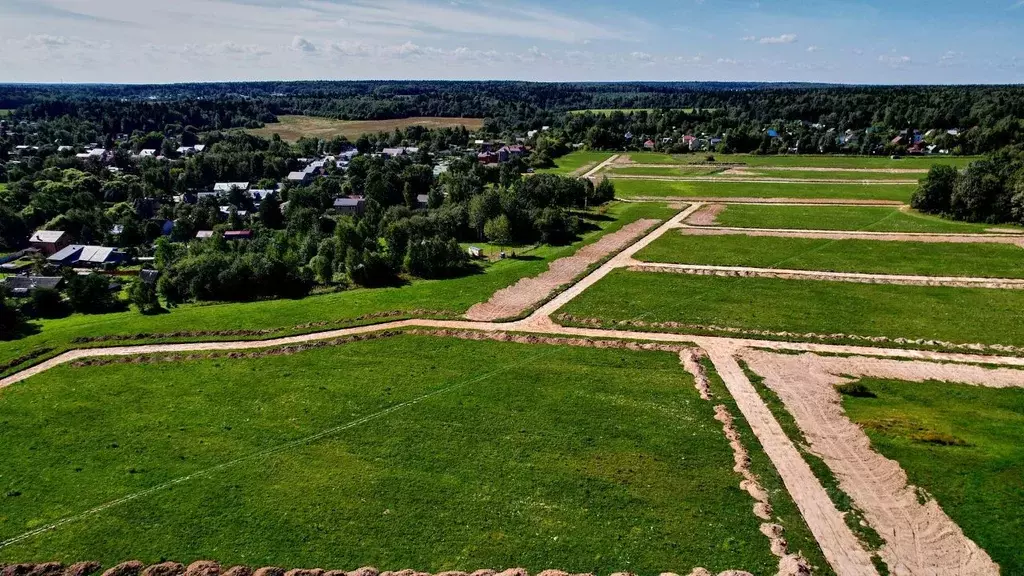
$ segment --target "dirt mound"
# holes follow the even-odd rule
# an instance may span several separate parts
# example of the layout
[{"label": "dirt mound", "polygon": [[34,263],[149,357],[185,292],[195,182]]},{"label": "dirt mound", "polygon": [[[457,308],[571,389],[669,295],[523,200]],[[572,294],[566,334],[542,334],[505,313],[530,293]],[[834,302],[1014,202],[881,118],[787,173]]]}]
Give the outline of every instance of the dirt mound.
[{"label": "dirt mound", "polygon": [[726,204],[716,203],[707,205],[695,212],[686,220],[686,224],[694,226],[712,226],[716,225],[716,221],[719,214],[727,208]]},{"label": "dirt mound", "polygon": [[867,521],[886,542],[879,552],[892,572],[898,574],[974,575],[999,574],[999,568],[941,509],[935,500],[922,500],[921,492],[911,485],[899,464],[872,450],[868,436],[844,414],[837,385],[853,381],[858,375],[914,381],[936,379],[984,385],[998,380],[1003,385],[1024,386],[1024,370],[990,370],[975,366],[863,358],[822,357],[810,353],[794,356],[747,350],[740,355],[781,399],[808,441],[811,450],[822,458],[836,476],[843,491],[850,496]]},{"label": "dirt mound", "polygon": [[570,283],[593,265],[628,246],[660,221],[645,219],[630,224],[614,233],[606,235],[596,242],[580,249],[575,255],[559,259],[551,263],[548,270],[534,278],[525,278],[510,287],[499,290],[487,302],[474,305],[466,314],[467,319],[475,321],[494,321],[518,316],[541,303],[560,288]]}]

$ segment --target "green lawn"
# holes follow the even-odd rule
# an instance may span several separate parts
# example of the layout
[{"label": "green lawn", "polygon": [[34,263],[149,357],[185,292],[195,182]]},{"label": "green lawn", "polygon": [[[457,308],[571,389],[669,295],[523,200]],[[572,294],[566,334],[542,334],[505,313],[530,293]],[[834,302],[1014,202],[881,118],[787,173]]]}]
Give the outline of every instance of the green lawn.
[{"label": "green lawn", "polygon": [[657,180],[627,179],[612,179],[616,188],[616,195],[621,198],[651,197],[708,198],[771,198],[818,199],[823,198],[857,200],[878,200],[908,202],[917,185],[878,184],[764,183],[734,182],[688,182]]},{"label": "green lawn", "polygon": [[746,171],[759,178],[769,178],[803,180],[840,180],[863,181],[895,180],[902,181],[919,181],[925,174],[912,173],[868,172],[803,170],[763,170],[751,169]]},{"label": "green lawn", "polygon": [[[687,324],[779,332],[854,335],[858,336],[941,340],[957,343],[1024,345],[1024,325],[1019,320],[1024,311],[1024,291],[1010,290],[886,285],[801,280],[699,276],[671,273],[634,272],[617,269],[559,311],[581,318],[598,318],[607,324],[615,321],[676,322]],[[728,331],[700,330],[684,327],[681,332],[729,335]],[[758,336],[751,333],[749,337],[780,338],[773,336]]]},{"label": "green lawn", "polygon": [[673,177],[682,177],[705,176],[714,174],[722,171],[724,169],[718,167],[694,165],[693,166],[683,165],[672,167],[644,166],[640,165],[638,166],[614,166],[608,171],[608,175],[612,177],[619,175],[638,176]]},{"label": "green lawn", "polygon": [[877,398],[843,396],[843,406],[850,418],[865,428],[874,449],[899,463],[907,473],[910,483],[925,489],[966,534],[988,553],[1001,567],[1002,574],[1024,574],[1024,418],[1024,389],[993,389],[941,382],[915,383],[864,379],[863,383]]},{"label": "green lawn", "polygon": [[[495,291],[513,284],[523,277],[534,276],[546,270],[552,260],[574,254],[580,247],[641,218],[668,219],[677,212],[661,204],[612,204],[604,215],[608,219],[597,222],[601,230],[589,233],[578,243],[563,247],[543,246],[532,251],[523,259],[498,261],[490,265],[480,274],[450,280],[418,281],[399,288],[361,289],[310,297],[300,300],[279,300],[238,304],[184,305],[164,315],[144,316],[134,311],[93,316],[77,315],[64,319],[33,322],[38,333],[15,340],[0,343],[0,365],[40,349],[53,348],[51,354],[82,345],[71,342],[75,337],[87,337],[197,331],[283,329],[279,332],[262,336],[268,338],[340,327],[336,326],[294,329],[297,325],[329,321],[350,322],[357,317],[384,312],[399,312],[399,317],[420,316],[419,309],[459,316],[474,304],[488,300]],[[176,340],[231,340],[259,338],[255,336],[232,335],[223,337],[185,337]],[[144,337],[133,341],[144,342],[150,339]]]},{"label": "green lawn", "polygon": [[896,207],[816,206],[733,205],[729,205],[717,216],[717,222],[720,226],[751,228],[798,229],[923,233],[982,233],[997,228],[1024,232],[1024,228],[959,222]]},{"label": "green lawn", "polygon": [[953,157],[949,156],[933,156],[905,157],[899,160],[893,160],[888,157],[809,155],[767,155],[763,156],[739,154],[714,154],[716,161],[724,163],[740,163],[752,166],[807,167],[881,169],[891,168],[926,169],[933,165],[941,164],[965,167],[971,162],[981,158],[974,156]]},{"label": "green lawn", "polygon": [[566,175],[574,173],[584,167],[591,165],[595,166],[611,157],[614,154],[610,152],[588,151],[583,150],[572,152],[559,158],[554,159],[555,167],[538,170],[539,173],[550,173]]},{"label": "green lawn", "polygon": [[[132,494],[153,491],[0,549],[0,562],[101,560],[106,565],[132,557],[145,561],[211,559],[233,564],[350,568],[367,564],[389,571],[410,567],[431,572],[522,566],[535,573],[553,566],[575,573],[686,573],[695,566],[773,574],[777,564],[733,468],[733,455],[710,403],[701,400],[675,354],[467,341],[426,337],[401,336],[284,356],[55,369],[0,392],[0,444],[3,448],[1,541]],[[790,512],[782,518],[794,549],[813,547],[799,518]]]},{"label": "green lawn", "polygon": [[1024,251],[1016,245],[984,243],[971,244],[911,242],[878,240],[757,237],[740,234],[717,236],[688,235],[675,230],[664,235],[639,253],[637,259],[649,262],[846,272],[864,273],[1005,278],[1024,278]]}]

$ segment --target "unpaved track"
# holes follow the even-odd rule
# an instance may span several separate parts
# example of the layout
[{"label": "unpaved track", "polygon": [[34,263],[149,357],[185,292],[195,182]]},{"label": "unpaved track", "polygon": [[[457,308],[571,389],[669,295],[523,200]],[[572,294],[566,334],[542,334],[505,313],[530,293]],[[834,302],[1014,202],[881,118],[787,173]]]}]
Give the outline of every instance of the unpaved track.
[{"label": "unpaved track", "polygon": [[1024,371],[897,361],[872,358],[825,358],[810,354],[798,356],[773,354],[751,350],[740,353],[750,366],[781,399],[810,444],[810,449],[822,457],[836,476],[843,491],[850,496],[867,521],[886,542],[880,552],[893,574],[976,575],[999,575],[999,568],[983,550],[963,534],[962,530],[945,514],[933,498],[921,503],[917,492],[898,463],[888,459],[871,449],[870,440],[863,430],[846,417],[836,385],[854,380],[840,375],[881,377],[920,382],[931,379],[985,385],[994,381],[1000,386],[1024,387]]},{"label": "unpaved track", "polygon": [[603,170],[618,160],[619,155],[614,155],[600,163],[595,167],[583,174],[582,178],[589,179],[593,178]]},{"label": "unpaved track", "polygon": [[679,224],[680,233],[688,235],[711,236],[743,235],[753,237],[773,237],[840,240],[844,239],[936,243],[986,243],[1009,244],[1024,247],[1024,237],[1018,235],[993,233],[966,234],[944,233],[903,233],[859,231],[797,230],[787,229],[690,226],[686,224]]},{"label": "unpaved track", "polygon": [[636,272],[671,273],[725,277],[742,277],[841,282],[871,284],[1002,289],[1024,289],[1024,279],[1011,279],[968,277],[942,277],[856,273],[730,266],[700,265],[642,262],[638,261],[628,266],[628,270]]},{"label": "unpaved track", "polygon": [[658,220],[643,219],[632,223],[613,233],[604,236],[594,243],[584,246],[574,254],[551,262],[548,270],[535,277],[523,278],[512,286],[499,290],[486,302],[475,305],[469,309],[465,316],[468,320],[483,321],[491,321],[516,317],[542,302],[560,287],[570,283],[590,266],[630,245],[646,231],[656,224]]}]

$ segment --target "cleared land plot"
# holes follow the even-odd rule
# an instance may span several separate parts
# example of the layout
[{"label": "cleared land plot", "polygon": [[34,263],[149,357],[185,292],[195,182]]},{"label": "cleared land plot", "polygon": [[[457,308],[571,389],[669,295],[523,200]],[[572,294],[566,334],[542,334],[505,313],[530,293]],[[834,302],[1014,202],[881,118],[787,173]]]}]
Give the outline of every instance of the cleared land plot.
[{"label": "cleared land plot", "polygon": [[[611,108],[607,109],[587,109],[570,111],[569,114],[582,114],[591,113],[597,115],[610,115],[616,112],[621,112],[625,114],[644,112],[650,113],[655,111],[657,109],[649,108],[645,109],[635,108]],[[694,113],[694,108],[674,108],[669,110],[683,111],[688,114]],[[709,112],[715,109],[703,109]]]},{"label": "cleared land plot", "polygon": [[887,339],[937,340],[959,344],[1024,345],[1024,327],[1019,319],[1024,310],[1024,291],[987,289],[863,284],[782,279],[705,276],[615,270],[559,311],[583,319],[596,319],[609,326],[617,322],[680,323],[678,327],[658,326],[656,330],[776,339],[846,341],[841,335],[879,338],[878,344],[885,344]]},{"label": "cleared land plot", "polygon": [[743,154],[723,154],[700,152],[690,154],[672,155],[657,153],[631,152],[627,154],[636,164],[667,164],[671,163],[688,164],[704,162],[708,156],[713,156],[717,163],[734,164],[743,164],[753,167],[765,166],[770,167],[843,168],[876,169],[886,169],[895,168],[928,170],[932,165],[941,164],[964,167],[981,157],[969,156],[960,157],[940,156],[907,157],[899,160],[893,160],[887,157],[807,155],[767,155],[763,156]]},{"label": "cleared land plot", "polygon": [[606,174],[613,177],[617,175],[632,176],[680,177],[706,176],[715,174],[722,171],[722,168],[711,166],[688,166],[684,165],[675,167],[657,166],[618,166],[612,165],[611,169]]},{"label": "cleared land plot", "polygon": [[262,128],[247,130],[247,132],[266,138],[279,134],[284,141],[296,141],[302,137],[330,139],[341,135],[353,141],[363,134],[382,132],[393,132],[396,128],[403,129],[412,126],[420,126],[432,129],[457,127],[462,126],[472,131],[480,129],[483,125],[483,119],[473,118],[417,117],[399,119],[346,121],[327,118],[296,115],[278,116],[279,122],[274,124],[268,124]]},{"label": "cleared land plot", "polygon": [[734,234],[707,236],[687,234],[683,231],[670,231],[635,256],[640,261],[687,264],[885,274],[1003,278],[1024,278],[1024,249],[1014,245],[1002,244],[937,243],[850,239],[823,239],[749,236],[744,234]]},{"label": "cleared land plot", "polygon": [[[863,181],[894,180],[900,181],[917,180],[923,178],[924,174],[875,171],[856,172],[836,170],[762,170],[740,169],[744,177],[751,177],[800,180],[840,180]],[[723,176],[732,176],[727,171]]]},{"label": "cleared land plot", "polygon": [[899,463],[908,476],[909,482],[926,490],[967,535],[989,553],[1005,574],[1024,574],[1024,472],[1024,389],[994,389],[944,382],[917,383],[889,380],[867,379],[860,382],[872,396],[843,395],[843,407],[851,420],[862,427],[870,438],[873,449]]},{"label": "cleared land plot", "polygon": [[710,403],[701,400],[675,354],[469,341],[427,337],[400,336],[283,356],[58,368],[0,393],[0,440],[7,465],[0,480],[5,496],[0,541],[113,500],[205,470],[209,472],[0,549],[0,561],[97,559],[102,561],[216,558],[224,564],[349,567],[372,564],[386,570],[412,566],[428,571],[523,566],[534,572],[554,566],[573,572],[609,573],[627,568],[647,575],[669,570],[686,574],[694,565],[774,574],[776,562],[751,510],[753,499],[739,488],[732,453]]},{"label": "cleared land plot", "polygon": [[912,210],[895,207],[755,205],[744,205],[732,204],[724,207],[718,215],[715,223],[720,226],[746,228],[825,230],[864,231],[904,233],[955,233],[959,234],[984,233],[995,229],[1024,232],[1024,228],[1006,226],[996,227],[984,224],[958,222],[920,213]]},{"label": "cleared land plot", "polygon": [[[48,356],[73,347],[112,345],[112,342],[75,342],[75,338],[123,337],[122,343],[130,342],[264,339],[382,321],[368,316],[395,312],[387,320],[437,315],[459,317],[475,304],[486,301],[498,290],[512,285],[522,278],[542,274],[552,260],[573,255],[582,247],[639,219],[650,218],[666,220],[678,212],[661,204],[612,204],[603,214],[592,216],[590,222],[600,228],[587,234],[577,243],[563,247],[541,246],[518,259],[501,260],[485,267],[482,273],[449,280],[418,281],[396,288],[360,289],[331,294],[313,296],[300,300],[276,300],[252,303],[184,305],[167,314],[144,316],[135,311],[94,316],[76,315],[63,319],[34,322],[32,326],[35,333],[12,341],[0,342],[0,366],[42,349],[52,349]],[[204,332],[241,331],[260,331],[270,329],[270,333],[260,334],[242,333],[215,335]],[[191,334],[169,339],[161,335],[179,332]],[[327,325],[305,326],[310,323],[332,323]]]},{"label": "cleared land plot", "polygon": [[911,185],[887,184],[868,185],[855,183],[845,184],[760,183],[752,182],[685,182],[661,180],[613,179],[617,197],[624,198],[650,197],[681,198],[772,198],[873,200],[900,202],[908,202],[917,186]]},{"label": "cleared land plot", "polygon": [[555,167],[538,170],[541,173],[550,173],[566,175],[575,173],[582,170],[586,167],[592,167],[597,165],[611,157],[614,153],[606,152],[584,151],[575,151],[554,160]]}]

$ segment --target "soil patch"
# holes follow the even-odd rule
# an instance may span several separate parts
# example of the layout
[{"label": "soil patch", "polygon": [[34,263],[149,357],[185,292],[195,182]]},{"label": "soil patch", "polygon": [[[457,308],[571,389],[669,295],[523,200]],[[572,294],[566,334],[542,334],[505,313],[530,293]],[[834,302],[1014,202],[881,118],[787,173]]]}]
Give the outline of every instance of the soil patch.
[{"label": "soil patch", "polygon": [[548,270],[534,278],[524,278],[512,286],[498,291],[487,302],[474,305],[466,314],[467,319],[475,321],[491,321],[518,316],[542,302],[561,287],[570,283],[587,270],[590,266],[627,247],[659,221],[650,219],[644,219],[630,224],[614,233],[606,235],[596,242],[583,247],[572,256],[559,259],[551,263]]},{"label": "soil patch", "polygon": [[685,223],[694,226],[712,226],[716,225],[716,221],[719,214],[727,208],[726,204],[718,203],[707,205],[703,207],[688,218]]}]

